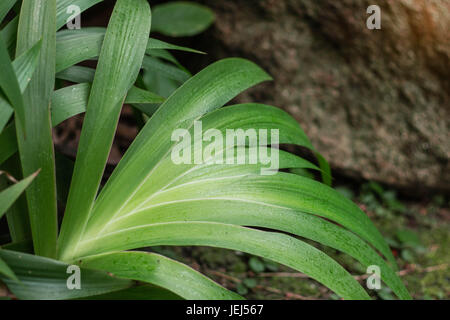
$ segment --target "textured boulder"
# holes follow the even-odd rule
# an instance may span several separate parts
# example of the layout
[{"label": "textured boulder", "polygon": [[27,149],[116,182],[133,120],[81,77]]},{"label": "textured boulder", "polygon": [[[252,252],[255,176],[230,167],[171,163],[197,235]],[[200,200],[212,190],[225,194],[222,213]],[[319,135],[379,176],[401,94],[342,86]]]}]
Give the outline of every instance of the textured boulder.
[{"label": "textured boulder", "polygon": [[246,57],[258,63],[274,77],[274,82],[259,87],[240,97],[239,101],[256,100],[284,108],[299,121],[317,148],[331,163],[336,172],[353,177],[374,180],[416,193],[429,189],[448,193],[450,189],[450,76],[450,0],[392,0],[376,1],[382,12],[382,30],[370,30],[366,28],[367,7],[376,2],[364,0],[262,0],[256,1],[216,0],[203,2],[214,9],[217,15],[216,25],[193,44],[209,52],[211,60],[231,56]]}]

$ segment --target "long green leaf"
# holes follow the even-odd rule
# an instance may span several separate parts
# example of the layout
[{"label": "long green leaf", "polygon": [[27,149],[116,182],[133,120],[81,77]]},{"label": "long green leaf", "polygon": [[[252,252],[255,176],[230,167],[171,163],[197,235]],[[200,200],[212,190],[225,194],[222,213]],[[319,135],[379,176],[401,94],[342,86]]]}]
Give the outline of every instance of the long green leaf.
[{"label": "long green leaf", "polygon": [[144,225],[120,231],[102,238],[102,241],[85,240],[79,247],[86,256],[98,253],[148,246],[167,245],[202,246],[209,246],[218,247],[241,251],[270,259],[295,269],[306,274],[325,285],[345,299],[369,299],[368,295],[353,277],[338,264],[322,252],[303,242],[283,234],[260,231],[226,224],[195,222],[179,222]]},{"label": "long green leaf", "polygon": [[24,99],[27,109],[25,116],[25,128],[16,122],[19,151],[24,175],[29,175],[41,168],[40,173],[33,184],[27,189],[26,193],[28,204],[34,245],[36,254],[49,257],[54,257],[56,253],[57,223],[56,189],[55,180],[54,155],[50,117],[50,99],[54,88],[55,60],[56,43],[55,38],[56,0],[25,0],[22,4],[18,29],[17,48],[16,56],[18,57],[27,51],[40,40],[42,40],[38,66],[24,94]]},{"label": "long green leaf", "polygon": [[77,157],[64,219],[60,236],[59,249],[63,256],[67,254],[71,244],[77,243],[82,234],[97,192],[113,139],[122,104],[128,91],[136,79],[144,56],[150,30],[151,18],[150,8],[146,0],[118,0],[109,24],[102,48],[96,73],[91,92],[81,135]]},{"label": "long green leaf", "polygon": [[16,275],[20,282],[17,282],[0,276],[5,283],[18,299],[47,300],[73,299],[92,296],[125,289],[133,286],[133,281],[118,278],[106,272],[92,270],[81,268],[80,272],[81,278],[81,288],[70,290],[67,285],[69,278],[73,271],[68,270],[69,265],[58,261],[33,255],[6,250],[0,250],[0,258],[4,260]]},{"label": "long green leaf", "polygon": [[140,252],[120,252],[103,255],[95,256],[83,259],[82,266],[93,269],[109,271],[122,278],[137,280],[153,284],[169,290],[186,299],[193,300],[220,299],[240,299],[240,296],[224,288],[187,266],[181,263],[157,254]]}]

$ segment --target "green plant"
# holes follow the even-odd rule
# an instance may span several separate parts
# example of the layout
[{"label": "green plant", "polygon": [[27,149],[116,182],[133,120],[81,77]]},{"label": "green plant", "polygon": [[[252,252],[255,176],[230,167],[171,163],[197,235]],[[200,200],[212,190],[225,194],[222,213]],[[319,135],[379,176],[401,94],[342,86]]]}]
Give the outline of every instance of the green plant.
[{"label": "green plant", "polygon": [[[326,183],[331,181],[326,161],[316,152],[297,122],[284,112],[274,107],[254,103],[221,107],[248,87],[272,79],[256,65],[246,60],[235,58],[216,62],[194,76],[180,76],[185,70],[176,64],[168,68],[152,58],[153,50],[175,49],[193,51],[150,38],[151,18],[150,7],[146,0],[118,0],[107,29],[96,28],[56,31],[64,24],[66,17],[64,9],[69,4],[78,4],[84,11],[101,0],[23,0],[19,16],[2,29],[0,59],[5,72],[0,76],[2,114],[15,113],[13,121],[7,120],[0,136],[0,161],[11,173],[22,171],[26,179],[5,189],[0,195],[2,214],[29,183],[24,197],[20,198],[7,214],[12,240],[0,250],[2,280],[18,298],[83,298],[121,291],[122,297],[131,294],[135,297],[173,297],[173,293],[186,299],[236,299],[240,296],[225,289],[187,266],[157,254],[125,250],[163,245],[210,246],[242,251],[286,265],[307,274],[346,299],[368,299],[368,295],[358,282],[333,259],[295,236],[307,238],[347,253],[366,266],[379,265],[383,281],[401,298],[411,298],[395,272],[395,261],[383,237],[359,208],[331,188],[308,177],[282,172],[268,176],[259,175],[261,165],[233,164],[174,165],[169,154],[175,144],[171,139],[172,131],[181,128],[191,130],[195,120],[201,119],[204,129],[214,128],[223,132],[232,128],[280,129],[280,143],[307,147],[317,154],[320,167],[287,152],[280,151],[280,169],[300,168],[320,171]],[[61,230],[58,234],[55,165],[51,128],[66,118],[86,111]],[[103,174],[122,106],[125,100],[150,117],[104,186],[99,191]],[[152,72],[159,70],[176,77],[182,85],[166,99],[141,87],[143,69]],[[68,290],[66,286],[68,264],[80,265],[84,283],[81,290]],[[95,71],[74,64],[97,57],[99,62]],[[69,80],[78,84],[54,91],[55,78]],[[0,8],[2,18],[17,1],[5,1]],[[133,279],[172,291],[162,293],[160,288],[146,285],[136,288]],[[34,255],[28,253],[27,239],[32,239]],[[206,142],[192,141],[193,152]],[[18,23],[17,38],[10,25]],[[146,108],[160,103],[156,112]],[[8,52],[18,57],[11,63]]]}]

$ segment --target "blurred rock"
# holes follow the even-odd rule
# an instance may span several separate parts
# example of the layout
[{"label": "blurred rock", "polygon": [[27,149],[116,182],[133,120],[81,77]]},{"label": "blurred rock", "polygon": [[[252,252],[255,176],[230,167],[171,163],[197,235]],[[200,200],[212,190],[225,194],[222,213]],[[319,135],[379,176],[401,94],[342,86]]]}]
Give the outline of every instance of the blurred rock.
[{"label": "blurred rock", "polygon": [[331,163],[335,171],[351,177],[375,180],[417,194],[429,190],[450,193],[450,76],[450,0],[376,0],[382,11],[382,30],[370,30],[366,29],[367,9],[375,1],[361,0],[255,0],[251,1],[223,0],[205,1],[217,14],[216,26],[194,45],[209,52],[211,60],[232,56],[246,57],[258,63],[274,77],[274,83],[264,85],[239,98],[240,101],[257,100],[284,108],[299,121],[317,148]]}]

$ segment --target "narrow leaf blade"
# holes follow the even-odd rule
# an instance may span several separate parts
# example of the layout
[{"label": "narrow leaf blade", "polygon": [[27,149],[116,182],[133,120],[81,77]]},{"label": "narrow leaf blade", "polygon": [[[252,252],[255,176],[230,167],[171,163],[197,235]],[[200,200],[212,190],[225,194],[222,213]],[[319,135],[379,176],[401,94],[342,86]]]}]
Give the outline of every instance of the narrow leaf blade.
[{"label": "narrow leaf blade", "polygon": [[100,183],[114,135],[123,102],[128,91],[136,79],[144,56],[150,30],[151,18],[150,8],[146,0],[118,0],[116,4],[107,30],[102,48],[96,73],[92,87],[86,114],[84,121],[68,200],[60,237],[59,248],[61,257],[72,254],[70,246],[77,243],[83,232]]},{"label": "narrow leaf blade", "polygon": [[17,138],[23,173],[26,177],[41,168],[40,173],[33,184],[26,190],[34,246],[36,254],[53,258],[56,254],[57,220],[56,189],[55,177],[54,154],[50,116],[50,99],[54,88],[55,60],[56,43],[55,38],[56,0],[30,0],[23,2],[21,10],[18,29],[17,48],[16,56],[20,56],[42,39],[42,46],[40,52],[38,66],[24,94],[24,99],[27,109],[25,116],[25,127],[16,121]]}]

